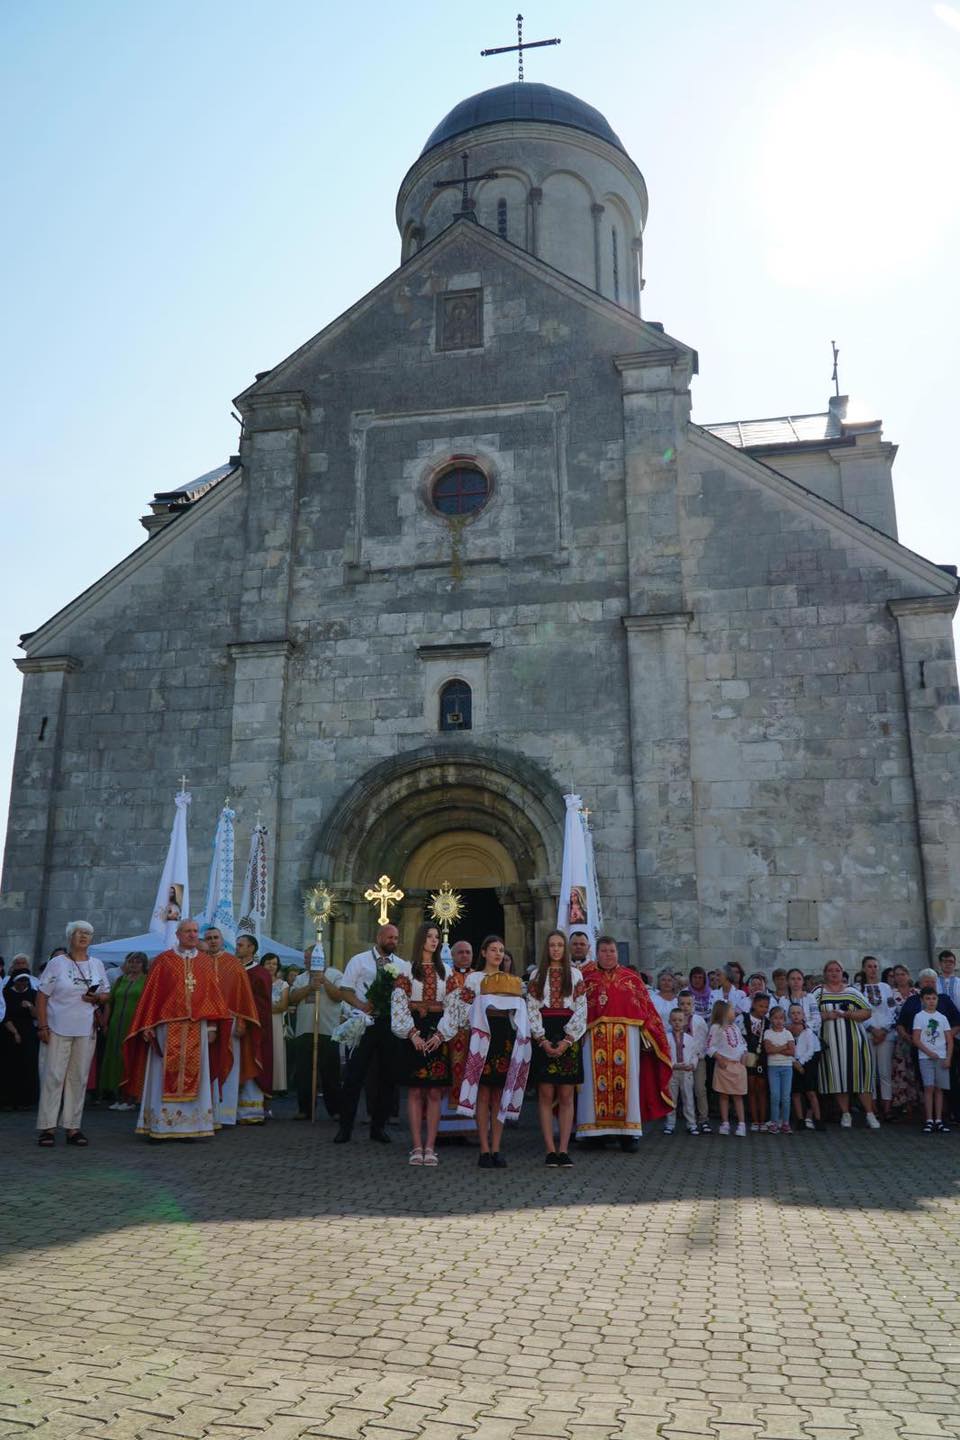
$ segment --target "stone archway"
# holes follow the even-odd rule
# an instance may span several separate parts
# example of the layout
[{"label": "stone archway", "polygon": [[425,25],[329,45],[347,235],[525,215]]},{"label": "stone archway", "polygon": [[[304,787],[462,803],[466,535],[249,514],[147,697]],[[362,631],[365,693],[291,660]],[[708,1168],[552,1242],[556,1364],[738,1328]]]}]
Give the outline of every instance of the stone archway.
[{"label": "stone archway", "polygon": [[[452,884],[483,874],[496,885],[509,931],[508,942],[521,962],[532,958],[546,929],[553,925],[562,858],[564,807],[559,787],[537,766],[521,756],[457,743],[427,747],[376,765],[355,783],[335,808],[319,832],[306,881],[322,876],[331,882],[339,897],[339,917],[331,927],[330,943],[335,964],[370,942],[373,928],[372,910],[361,897],[364,889],[383,872],[403,886],[409,871],[413,887],[398,917],[404,939],[408,940],[422,911],[427,888],[444,878]],[[457,863],[459,873],[433,875],[436,857]],[[474,868],[485,863],[492,867],[486,872]]]}]

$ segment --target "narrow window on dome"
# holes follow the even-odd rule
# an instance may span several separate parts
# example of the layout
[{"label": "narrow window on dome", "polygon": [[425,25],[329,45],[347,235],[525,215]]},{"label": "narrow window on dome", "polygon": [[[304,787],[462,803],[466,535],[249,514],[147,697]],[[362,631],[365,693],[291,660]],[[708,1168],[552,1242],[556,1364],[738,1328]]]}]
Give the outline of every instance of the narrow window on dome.
[{"label": "narrow window on dome", "polygon": [[507,201],[503,198],[499,198],[497,206],[497,227],[500,238],[508,239],[508,220]]},{"label": "narrow window on dome", "polygon": [[615,301],[619,301],[619,261],[618,234],[615,226],[611,230],[612,244],[612,267],[613,289],[613,297]]},{"label": "narrow window on dome", "polygon": [[463,680],[455,679],[446,683],[440,691],[439,731],[451,731],[468,730],[472,728],[472,692],[470,686]]}]

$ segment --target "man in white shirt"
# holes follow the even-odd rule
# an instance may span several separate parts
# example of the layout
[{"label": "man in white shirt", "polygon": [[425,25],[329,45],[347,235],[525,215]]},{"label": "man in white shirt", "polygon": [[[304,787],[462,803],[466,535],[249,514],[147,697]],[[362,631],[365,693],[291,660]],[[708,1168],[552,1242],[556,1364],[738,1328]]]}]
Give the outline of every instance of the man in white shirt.
[{"label": "man in white shirt", "polygon": [[590,938],[584,930],[575,930],[570,934],[569,943],[571,962],[575,967],[581,969],[590,959]]},{"label": "man in white shirt", "polygon": [[376,1016],[366,998],[368,989],[382,966],[390,962],[405,974],[410,974],[410,966],[394,954],[400,939],[396,925],[388,923],[378,929],[375,945],[353,956],[347,963],[340,988],[345,1002],[366,1017],[366,1030],[347,1061],[341,1093],[340,1126],[334,1138],[335,1143],[350,1142],[360,1096],[369,1070],[374,1067],[372,1084],[368,1094],[371,1124],[370,1140],[388,1144],[391,1138],[386,1129],[391,1108],[395,1048],[389,1013]]},{"label": "man in white shirt", "polygon": [[[947,997],[960,1010],[960,976],[957,972],[957,960],[953,950],[943,950],[938,954],[939,973],[937,988],[939,993]],[[960,1046],[955,1045],[951,1067],[950,1107],[952,1118],[955,1123],[960,1123]]]},{"label": "man in white shirt", "polygon": [[[294,1035],[294,1073],[298,1104],[297,1120],[311,1119],[314,1016],[314,1007],[317,1007],[318,1060],[318,1078],[326,1110],[331,1118],[339,1118],[341,1098],[340,1047],[330,1038],[340,1022],[342,1001],[346,998],[340,987],[344,972],[328,964],[323,971],[304,970],[290,985],[288,996],[289,1008],[296,1008]],[[303,954],[309,968],[313,947],[308,947]]]}]

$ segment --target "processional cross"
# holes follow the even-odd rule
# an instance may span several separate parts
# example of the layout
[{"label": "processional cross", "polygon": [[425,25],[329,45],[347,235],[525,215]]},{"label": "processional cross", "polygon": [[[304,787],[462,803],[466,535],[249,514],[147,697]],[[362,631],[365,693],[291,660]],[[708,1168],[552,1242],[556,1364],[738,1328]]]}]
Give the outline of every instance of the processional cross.
[{"label": "processional cross", "polygon": [[364,898],[372,904],[379,905],[378,924],[382,926],[389,923],[389,908],[391,904],[395,904],[404,898],[404,892],[399,887],[395,886],[387,874],[383,874],[378,879],[376,887],[371,886],[364,893]]},{"label": "processional cross", "polygon": [[537,48],[558,45],[562,42],[558,36],[550,39],[534,42],[524,42],[522,32],[523,16],[519,13],[516,17],[518,44],[492,48],[480,51],[482,57],[514,52],[518,53],[518,82],[522,84],[524,80],[523,57],[524,49]]}]

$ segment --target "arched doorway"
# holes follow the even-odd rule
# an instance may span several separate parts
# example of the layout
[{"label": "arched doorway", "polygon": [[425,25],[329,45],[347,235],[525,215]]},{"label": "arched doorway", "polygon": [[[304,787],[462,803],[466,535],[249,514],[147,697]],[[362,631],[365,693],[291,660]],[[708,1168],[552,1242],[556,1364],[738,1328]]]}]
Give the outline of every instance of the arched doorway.
[{"label": "arched doorway", "polygon": [[470,941],[476,954],[484,937],[490,934],[504,935],[509,950],[520,962],[529,944],[523,910],[516,898],[520,881],[515,862],[506,847],[492,835],[466,830],[443,833],[427,841],[411,856],[400,882],[406,893],[400,939],[408,946],[415,926],[423,916],[431,893],[446,882],[463,897],[465,912],[463,918],[450,932],[451,943],[462,938]]},{"label": "arched doorway", "polygon": [[554,919],[561,867],[564,814],[562,795],[552,779],[526,758],[460,742],[422,748],[374,767],[353,785],[322,826],[303,884],[324,878],[339,896],[339,915],[330,928],[330,948],[336,964],[370,943],[376,926],[372,909],[362,898],[364,889],[385,872],[407,892],[401,909],[392,913],[408,946],[430,891],[444,881],[472,896],[472,913],[467,916],[467,939],[483,916],[496,916],[501,907],[507,942],[519,964],[529,963]]}]

